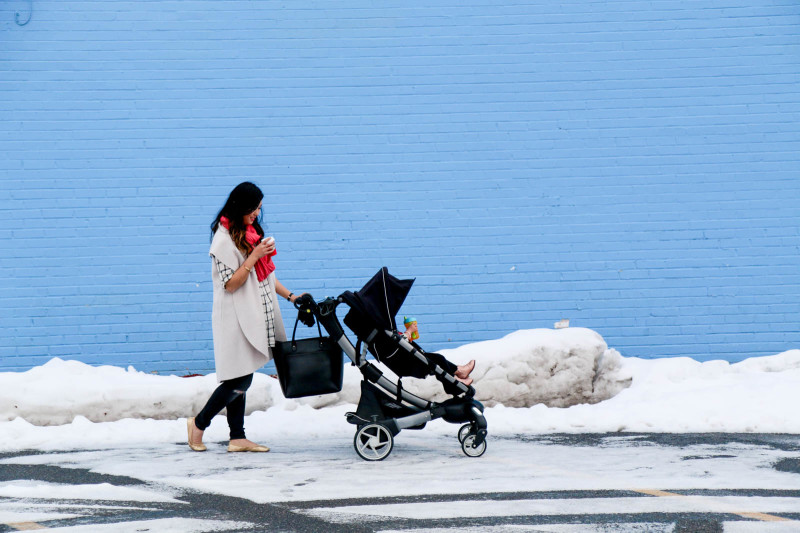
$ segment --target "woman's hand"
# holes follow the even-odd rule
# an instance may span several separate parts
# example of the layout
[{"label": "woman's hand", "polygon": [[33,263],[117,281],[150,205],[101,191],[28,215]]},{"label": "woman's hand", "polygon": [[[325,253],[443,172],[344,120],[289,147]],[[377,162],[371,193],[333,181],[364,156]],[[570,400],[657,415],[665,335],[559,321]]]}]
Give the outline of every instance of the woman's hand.
[{"label": "woman's hand", "polygon": [[305,292],[300,295],[294,295],[289,298],[289,301],[294,304],[296,300],[308,294],[308,293],[305,293]]},{"label": "woman's hand", "polygon": [[260,259],[272,253],[275,249],[275,243],[274,239],[268,242],[264,239],[257,245],[256,245],[252,253],[252,254],[256,259]]}]

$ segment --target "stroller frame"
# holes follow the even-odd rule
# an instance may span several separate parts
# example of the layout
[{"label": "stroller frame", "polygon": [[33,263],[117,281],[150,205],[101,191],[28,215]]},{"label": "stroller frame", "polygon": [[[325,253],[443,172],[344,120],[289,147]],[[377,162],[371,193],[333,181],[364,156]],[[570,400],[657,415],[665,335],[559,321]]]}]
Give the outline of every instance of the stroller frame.
[{"label": "stroller frame", "polygon": [[362,459],[376,461],[385,459],[392,452],[394,437],[403,429],[422,429],[427,422],[440,418],[450,423],[463,424],[457,433],[464,454],[470,457],[480,457],[486,450],[487,423],[483,414],[484,406],[474,399],[475,389],[466,385],[437,365],[433,366],[433,375],[452,391],[458,391],[457,395],[441,403],[432,402],[419,397],[402,388],[402,378],[395,383],[384,375],[382,371],[366,358],[367,349],[360,350],[362,341],[369,343],[375,335],[386,335],[407,352],[407,356],[415,357],[425,364],[430,364],[424,354],[395,331],[374,329],[367,339],[360,339],[355,347],[346,335],[336,313],[338,305],[349,302],[342,295],[336,298],[330,297],[320,302],[315,302],[309,296],[307,305],[302,309],[312,312],[314,316],[362,374],[362,396],[359,405],[359,412],[346,414],[347,421],[357,426],[353,447]]}]

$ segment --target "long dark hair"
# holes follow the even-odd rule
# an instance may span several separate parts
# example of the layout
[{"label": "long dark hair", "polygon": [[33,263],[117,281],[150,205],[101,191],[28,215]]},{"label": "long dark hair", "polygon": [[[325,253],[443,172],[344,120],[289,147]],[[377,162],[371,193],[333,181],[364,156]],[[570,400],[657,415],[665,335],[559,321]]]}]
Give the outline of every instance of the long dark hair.
[{"label": "long dark hair", "polygon": [[[230,222],[229,232],[236,247],[246,256],[252,252],[253,246],[246,241],[246,227],[243,223],[243,217],[257,209],[264,196],[258,186],[250,182],[242,182],[233,189],[224,205],[215,218],[211,225],[212,239],[219,226],[221,217],[225,216]],[[253,226],[261,237],[265,235],[260,224],[260,220],[253,221]]]}]

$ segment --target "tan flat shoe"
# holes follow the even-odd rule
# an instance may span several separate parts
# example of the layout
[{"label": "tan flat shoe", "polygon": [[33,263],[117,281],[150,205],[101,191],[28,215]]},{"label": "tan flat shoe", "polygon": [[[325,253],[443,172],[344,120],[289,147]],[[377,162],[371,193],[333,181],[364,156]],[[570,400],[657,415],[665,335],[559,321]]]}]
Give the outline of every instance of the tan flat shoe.
[{"label": "tan flat shoe", "polygon": [[193,429],[196,427],[195,422],[195,417],[189,417],[187,421],[188,445],[193,451],[202,452],[207,450],[207,448],[202,442],[198,444],[193,442]]},{"label": "tan flat shoe", "polygon": [[461,378],[456,375],[456,379],[460,382],[468,386],[470,386],[473,382],[473,378]]},{"label": "tan flat shoe", "polygon": [[475,360],[471,360],[471,361],[464,365],[459,367],[455,374],[457,378],[465,379],[469,376],[474,369],[475,365]]},{"label": "tan flat shoe", "polygon": [[256,444],[251,446],[241,446],[229,444],[227,452],[269,452],[270,448],[266,446]]}]

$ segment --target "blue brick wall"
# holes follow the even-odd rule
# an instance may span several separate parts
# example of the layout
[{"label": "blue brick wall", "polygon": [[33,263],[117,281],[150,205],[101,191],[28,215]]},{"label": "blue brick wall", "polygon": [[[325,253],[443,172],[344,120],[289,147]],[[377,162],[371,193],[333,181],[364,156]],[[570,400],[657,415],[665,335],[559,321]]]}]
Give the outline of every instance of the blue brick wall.
[{"label": "blue brick wall", "polygon": [[173,373],[211,372],[209,224],[230,188],[242,180],[256,181],[267,193],[265,221],[278,243],[279,276],[288,287],[322,297],[357,288],[383,264],[399,276],[418,278],[404,310],[419,318],[423,345],[438,349],[493,338],[521,328],[548,327],[561,318],[598,331],[626,356],[742,359],[800,347],[800,175],[800,36],[800,6],[790,1],[471,2],[435,1],[416,7],[403,2],[277,2],[13,0],[0,4],[0,331],[0,370],[24,370],[55,356]]}]

